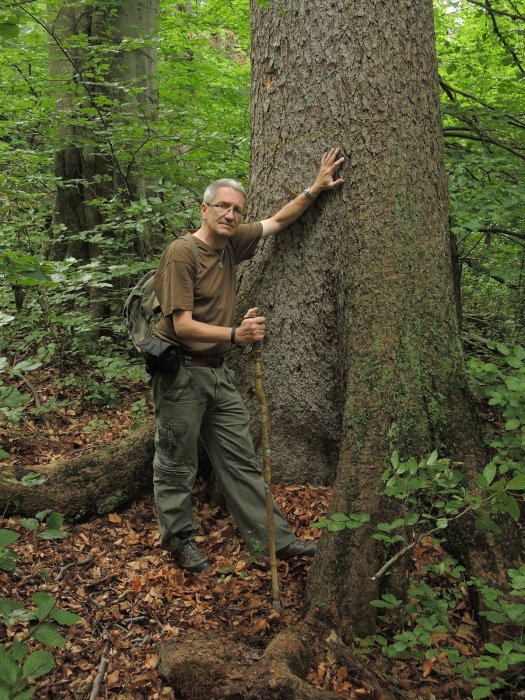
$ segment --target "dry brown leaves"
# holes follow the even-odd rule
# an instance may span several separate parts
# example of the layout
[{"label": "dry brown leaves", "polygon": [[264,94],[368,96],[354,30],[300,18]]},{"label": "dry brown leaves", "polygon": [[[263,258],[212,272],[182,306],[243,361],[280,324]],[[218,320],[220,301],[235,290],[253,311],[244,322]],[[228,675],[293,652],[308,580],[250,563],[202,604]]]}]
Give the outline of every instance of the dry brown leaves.
[{"label": "dry brown leaves", "polygon": [[[108,663],[98,698],[129,700],[175,700],[171,688],[165,687],[156,672],[158,641],[194,628],[243,642],[254,648],[254,659],[280,630],[301,618],[302,597],[309,561],[294,560],[278,563],[282,608],[279,612],[271,607],[271,582],[268,561],[252,562],[230,516],[204,504],[202,484],[195,494],[201,544],[216,562],[210,570],[198,576],[180,571],[158,547],[158,530],[151,496],[125,510],[69,528],[70,536],[66,540],[46,541],[17,525],[17,519],[0,521],[0,526],[17,530],[21,535],[14,547],[20,555],[15,574],[0,572],[0,596],[14,598],[32,609],[31,595],[40,590],[55,596],[58,605],[79,614],[83,621],[67,632],[67,647],[54,652],[56,668],[40,680],[39,700],[81,700],[89,697],[105,647],[109,640]],[[47,432],[38,417],[25,413],[19,428],[0,427],[0,443],[13,454],[8,464],[28,465],[49,462],[101,443],[111,442],[126,433],[131,424],[129,405],[148,394],[144,385],[131,382],[121,387],[122,405],[112,408],[94,406],[84,400],[78,389],[56,388],[53,372],[44,372],[33,380],[43,404],[50,395],[71,403],[48,415],[53,431]],[[409,700],[443,700],[468,696],[469,690],[460,684],[444,652],[430,660],[396,659],[388,661],[374,650],[369,666],[382,686]],[[279,486],[274,489],[277,502],[301,539],[314,539],[319,532],[309,525],[325,515],[330,493],[328,488],[304,486]],[[325,645],[321,647],[308,676],[309,683],[348,698],[380,699],[382,694],[354,678]],[[436,650],[454,647],[466,658],[475,659],[482,648],[478,627],[471,616],[465,589],[460,587],[461,597],[449,614],[451,630],[432,633]],[[413,550],[414,581],[424,576],[425,565],[439,562],[445,554],[428,538]],[[22,626],[7,630],[0,624],[0,644],[23,632]],[[381,632],[386,636],[393,631],[386,626]]]},{"label": "dry brown leaves", "polygon": [[[184,572],[172,564],[168,555],[157,548],[159,539],[152,497],[148,497],[124,511],[67,528],[70,536],[63,540],[43,540],[18,525],[18,517],[0,522],[0,526],[18,530],[20,537],[13,547],[20,554],[15,577],[6,572],[0,573],[0,596],[14,598],[33,610],[31,596],[38,590],[54,595],[58,605],[80,615],[83,621],[68,631],[66,648],[55,651],[56,668],[42,679],[39,699],[76,699],[89,697],[108,635],[111,642],[107,668],[100,696],[105,698],[152,699],[174,697],[171,689],[164,687],[156,672],[158,641],[194,628],[235,639],[262,650],[274,635],[300,617],[303,590],[310,559],[278,563],[282,608],[279,612],[271,607],[271,579],[268,560],[252,561],[230,516],[203,503],[203,485],[195,493],[201,544],[216,561],[211,569],[199,575]],[[328,488],[276,486],[276,499],[290,518],[300,536],[314,539],[318,534],[307,526],[326,511],[329,495]],[[19,627],[7,630],[7,639],[23,630]],[[5,628],[0,627],[1,642],[7,642]],[[75,566],[64,571],[64,567],[74,562]]]}]

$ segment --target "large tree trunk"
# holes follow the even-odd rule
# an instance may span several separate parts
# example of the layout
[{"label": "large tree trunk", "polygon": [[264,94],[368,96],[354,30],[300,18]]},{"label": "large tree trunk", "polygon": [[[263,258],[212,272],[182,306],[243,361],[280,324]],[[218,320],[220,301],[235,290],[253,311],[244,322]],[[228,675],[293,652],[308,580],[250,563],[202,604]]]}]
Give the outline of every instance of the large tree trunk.
[{"label": "large tree trunk", "polygon": [[[378,0],[282,1],[283,13],[253,4],[253,99],[250,219],[265,218],[285,202],[281,181],[297,192],[311,183],[322,151],[338,145],[346,158],[342,173],[346,184],[338,191],[322,195],[290,230],[268,240],[241,276],[239,313],[256,304],[267,318],[268,336],[264,346],[266,387],[271,410],[272,454],[278,480],[326,482],[336,475],[331,511],[370,513],[372,524],[389,519],[395,511],[380,498],[382,473],[393,451],[419,458],[437,448],[440,454],[463,462],[468,479],[484,463],[485,455],[465,374],[453,291],[446,180],[444,166],[431,0],[403,0],[394,8]],[[309,580],[308,604],[334,601],[341,616],[341,630],[366,634],[374,628],[375,610],[368,603],[381,592],[371,577],[381,566],[382,550],[367,529],[323,534]],[[507,566],[517,566],[522,549],[517,529],[507,528],[504,547],[494,547],[486,534],[475,534],[471,522],[451,542],[472,573],[503,583]],[[238,362],[237,370],[246,388],[252,379],[249,363]]]}]

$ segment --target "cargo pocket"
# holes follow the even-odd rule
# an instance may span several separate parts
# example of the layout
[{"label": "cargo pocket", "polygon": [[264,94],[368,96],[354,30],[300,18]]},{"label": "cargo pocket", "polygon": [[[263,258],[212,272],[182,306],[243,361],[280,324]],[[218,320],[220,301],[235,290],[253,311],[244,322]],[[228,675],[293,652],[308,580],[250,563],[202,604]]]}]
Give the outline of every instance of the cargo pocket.
[{"label": "cargo pocket", "polygon": [[177,424],[162,422],[157,424],[157,429],[155,439],[155,450],[154,469],[157,475],[169,481],[171,485],[184,485],[192,479],[191,469],[184,459],[185,447],[185,433],[183,428]]}]

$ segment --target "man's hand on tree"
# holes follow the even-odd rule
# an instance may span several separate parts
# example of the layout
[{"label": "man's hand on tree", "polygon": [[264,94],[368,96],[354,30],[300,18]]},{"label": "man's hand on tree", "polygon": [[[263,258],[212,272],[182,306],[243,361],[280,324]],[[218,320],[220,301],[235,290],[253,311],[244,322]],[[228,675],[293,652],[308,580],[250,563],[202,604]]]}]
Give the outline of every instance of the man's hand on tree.
[{"label": "man's hand on tree", "polygon": [[260,341],[264,338],[265,332],[265,318],[257,315],[258,311],[258,306],[247,311],[243,320],[239,326],[235,329],[235,342],[239,344],[249,344]]},{"label": "man's hand on tree", "polygon": [[314,183],[309,189],[312,196],[317,196],[321,191],[333,189],[343,184],[344,180],[341,178],[334,180],[334,173],[339,166],[343,163],[344,157],[338,158],[340,148],[333,148],[323,154],[318,174]]}]

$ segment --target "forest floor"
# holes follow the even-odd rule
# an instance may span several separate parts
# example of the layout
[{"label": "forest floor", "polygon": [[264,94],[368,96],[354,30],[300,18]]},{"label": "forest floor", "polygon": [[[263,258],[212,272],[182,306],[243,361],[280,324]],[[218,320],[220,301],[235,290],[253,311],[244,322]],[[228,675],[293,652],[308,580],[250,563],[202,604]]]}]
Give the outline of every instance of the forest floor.
[{"label": "forest floor", "polygon": [[[199,483],[194,493],[199,533],[197,539],[214,560],[214,566],[200,575],[183,572],[158,548],[159,538],[152,495],[110,514],[66,527],[68,538],[56,540],[41,539],[38,532],[23,528],[18,517],[0,519],[0,527],[15,530],[20,537],[11,547],[20,556],[13,571],[0,572],[0,598],[10,598],[34,610],[33,594],[43,591],[55,597],[57,606],[78,614],[82,621],[62,633],[68,638],[65,647],[54,650],[55,668],[38,680],[38,700],[81,700],[93,697],[94,685],[103,658],[108,661],[97,698],[129,700],[176,700],[181,697],[157,675],[158,643],[194,629],[244,643],[258,659],[275,634],[301,618],[303,594],[310,561],[298,559],[278,563],[282,609],[277,611],[271,605],[271,580],[268,560],[251,560],[230,515],[205,503],[205,484]],[[43,428],[41,417],[25,412],[18,427],[0,428],[0,443],[12,456],[2,464],[30,465],[52,461],[114,440],[128,433],[137,417],[136,403],[147,396],[146,387],[139,382],[121,382],[118,387],[123,403],[110,409],[84,400],[78,387],[56,387],[54,375],[43,373],[32,386],[44,406],[51,396],[66,403],[48,415],[50,430]],[[431,659],[393,658],[386,660],[375,645],[368,650],[369,668],[381,684],[398,697],[413,700],[443,700],[470,696],[470,688],[454,670],[444,650],[456,648],[466,661],[475,662],[484,651],[478,624],[471,616],[466,584],[444,575],[433,582],[436,597],[448,602],[448,627],[431,632],[433,648],[444,651]],[[276,485],[274,496],[299,537],[314,540],[320,531],[309,526],[325,515],[331,492],[327,487]],[[306,678],[314,685],[348,698],[380,700],[381,695],[358,679],[322,644]],[[412,582],[426,580],[426,566],[439,564],[446,554],[429,537],[413,550]],[[30,623],[19,623],[11,627],[0,626],[0,643],[5,644],[24,635]],[[393,618],[383,618],[380,633],[387,636],[392,632]],[[415,625],[415,618],[406,622],[407,629]]]}]

